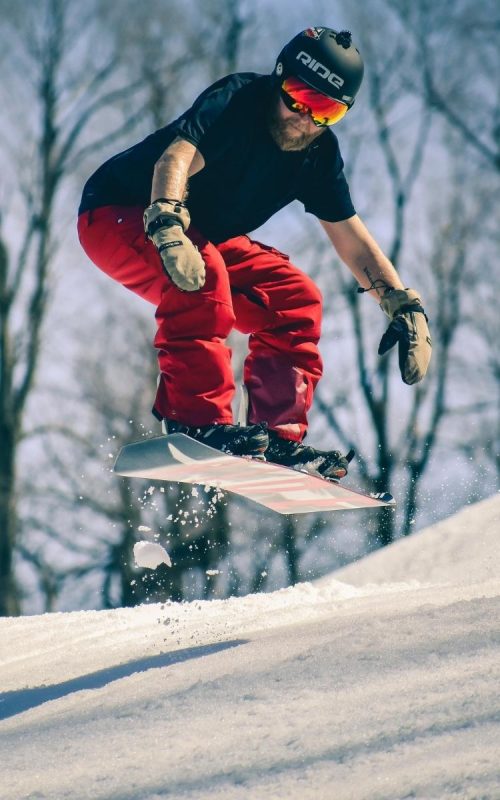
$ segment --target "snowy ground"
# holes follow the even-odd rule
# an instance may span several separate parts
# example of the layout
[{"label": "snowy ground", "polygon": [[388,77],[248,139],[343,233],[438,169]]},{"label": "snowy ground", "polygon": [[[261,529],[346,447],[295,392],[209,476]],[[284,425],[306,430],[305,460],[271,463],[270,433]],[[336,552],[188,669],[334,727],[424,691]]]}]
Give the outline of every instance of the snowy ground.
[{"label": "snowy ground", "polygon": [[205,800],[410,800],[496,800],[500,799],[500,500],[499,496],[470,507],[459,514],[317,582],[269,594],[236,599],[101,612],[67,613],[0,621],[0,796],[1,800],[77,798],[139,800],[199,798]]}]

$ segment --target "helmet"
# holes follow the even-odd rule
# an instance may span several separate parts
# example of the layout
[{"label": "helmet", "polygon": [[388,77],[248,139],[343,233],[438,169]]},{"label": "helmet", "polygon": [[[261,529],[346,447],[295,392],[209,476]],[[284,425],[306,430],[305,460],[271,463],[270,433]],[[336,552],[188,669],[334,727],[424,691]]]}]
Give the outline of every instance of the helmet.
[{"label": "helmet", "polygon": [[315,27],[306,29],[294,37],[283,49],[278,57],[273,73],[278,78],[283,80],[291,76],[296,77],[316,90],[335,100],[340,100],[351,108],[362,81],[364,68],[363,62],[358,50],[352,43],[350,31],[336,31],[329,28]]}]

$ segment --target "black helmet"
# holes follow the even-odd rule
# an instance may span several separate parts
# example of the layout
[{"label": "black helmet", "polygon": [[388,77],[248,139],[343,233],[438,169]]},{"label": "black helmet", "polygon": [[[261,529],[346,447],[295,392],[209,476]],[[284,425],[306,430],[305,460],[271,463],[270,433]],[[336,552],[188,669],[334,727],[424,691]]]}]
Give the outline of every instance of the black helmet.
[{"label": "black helmet", "polygon": [[307,28],[294,37],[283,49],[278,57],[274,71],[274,75],[283,80],[288,77],[296,77],[316,90],[335,100],[340,100],[351,108],[362,81],[364,68],[362,59],[357,48],[352,44],[350,31],[337,31],[322,27]]}]

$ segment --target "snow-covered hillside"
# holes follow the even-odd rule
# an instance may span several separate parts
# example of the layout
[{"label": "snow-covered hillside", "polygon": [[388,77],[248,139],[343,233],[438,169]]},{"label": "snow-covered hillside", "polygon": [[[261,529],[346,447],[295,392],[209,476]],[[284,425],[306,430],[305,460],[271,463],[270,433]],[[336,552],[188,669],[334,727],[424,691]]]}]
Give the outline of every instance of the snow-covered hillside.
[{"label": "snow-covered hillside", "polygon": [[317,582],[269,594],[220,601],[159,605],[107,612],[82,612],[0,620],[0,794],[1,800],[78,798],[136,800],[167,798],[215,800],[402,800],[406,798],[421,800],[499,800],[500,788],[500,499],[496,496]]}]

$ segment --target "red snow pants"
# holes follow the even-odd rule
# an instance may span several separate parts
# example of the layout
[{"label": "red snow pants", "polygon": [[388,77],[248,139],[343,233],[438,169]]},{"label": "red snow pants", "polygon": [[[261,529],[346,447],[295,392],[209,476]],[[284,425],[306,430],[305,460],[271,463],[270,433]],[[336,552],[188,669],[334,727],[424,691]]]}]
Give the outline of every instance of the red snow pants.
[{"label": "red snow pants", "polygon": [[141,207],[106,206],[82,214],[78,221],[79,239],[88,257],[105,273],[156,306],[157,333],[155,339],[161,375],[154,406],[157,415],[188,425],[233,422],[231,402],[235,391],[230,350],[224,341],[233,328],[249,336],[249,352],[244,365],[244,379],[249,395],[249,422],[266,422],[284,438],[300,441],[307,430],[307,413],[311,405],[314,389],[322,373],[322,361],[317,347],[321,322],[321,294],[311,279],[291,263],[285,254],[242,235],[215,245],[192,227],[186,232],[198,248],[206,264],[206,283],[201,290],[190,293],[179,290],[166,275],[156,249],[144,234]]}]

